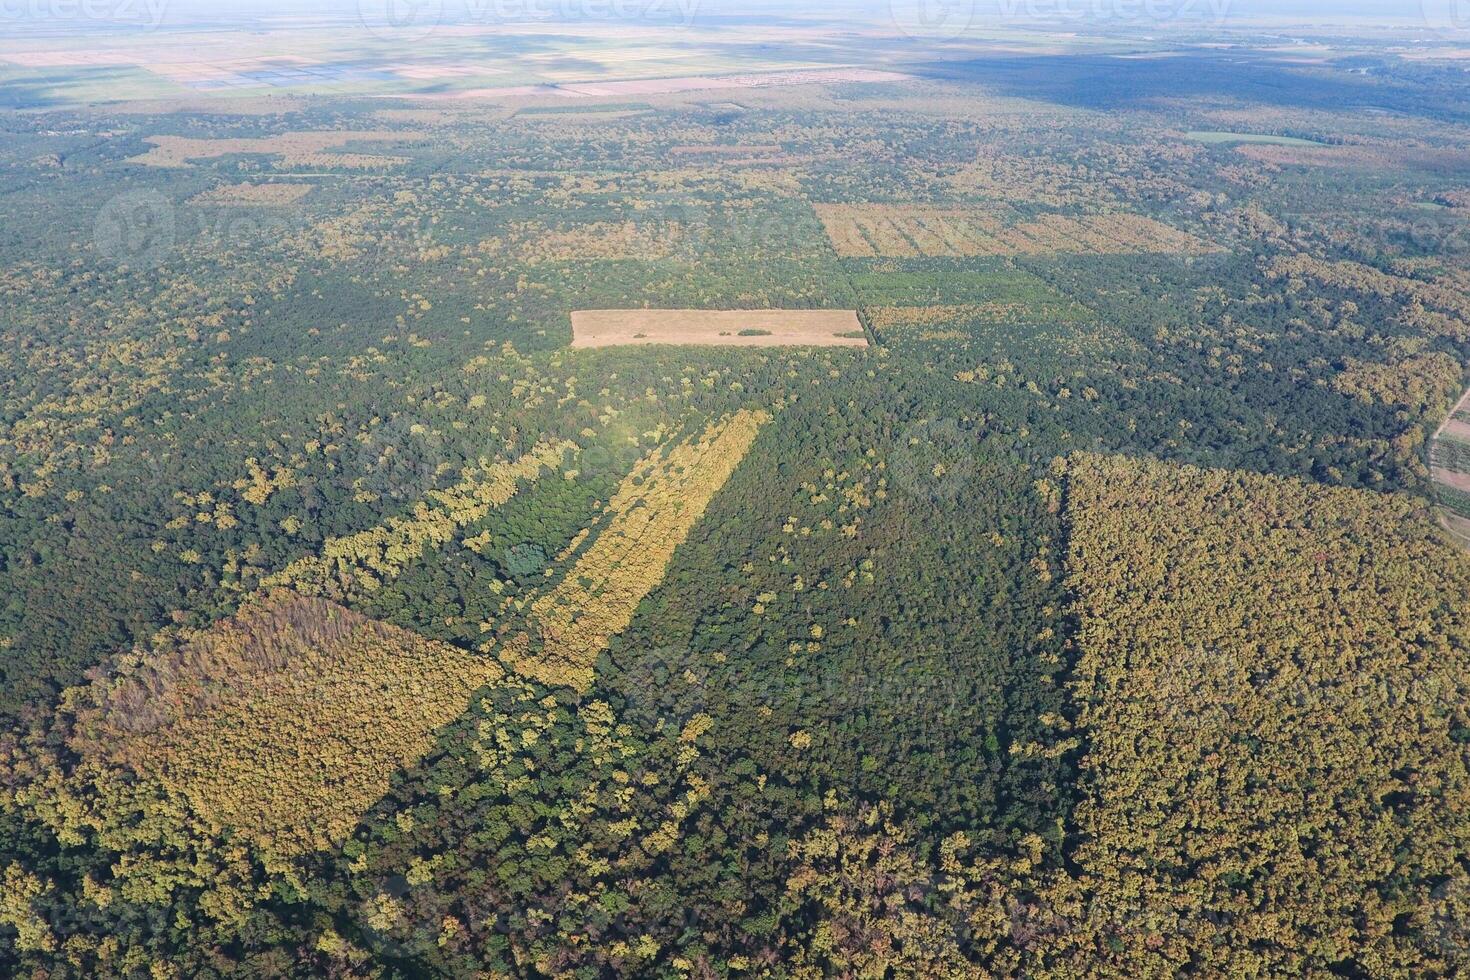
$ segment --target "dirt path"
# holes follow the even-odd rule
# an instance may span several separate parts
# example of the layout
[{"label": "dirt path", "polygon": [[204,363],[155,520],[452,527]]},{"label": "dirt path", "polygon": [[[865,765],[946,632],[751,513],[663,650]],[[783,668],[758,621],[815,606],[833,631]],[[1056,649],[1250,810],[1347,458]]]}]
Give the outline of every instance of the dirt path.
[{"label": "dirt path", "polygon": [[[1457,441],[1470,430],[1469,426],[1455,417],[1470,406],[1470,389],[1467,389],[1436,430],[1430,440],[1431,453],[1434,445],[1448,431]],[[1470,550],[1470,519],[1455,513],[1441,504],[1437,509],[1441,525],[1465,550]],[[1431,464],[1431,478],[1435,485],[1470,493],[1470,474],[1457,472]]]},{"label": "dirt path", "polygon": [[1454,420],[1456,415],[1467,407],[1467,403],[1470,403],[1470,389],[1467,389],[1461,398],[1451,410],[1431,438],[1431,441],[1439,438],[1449,424]]}]

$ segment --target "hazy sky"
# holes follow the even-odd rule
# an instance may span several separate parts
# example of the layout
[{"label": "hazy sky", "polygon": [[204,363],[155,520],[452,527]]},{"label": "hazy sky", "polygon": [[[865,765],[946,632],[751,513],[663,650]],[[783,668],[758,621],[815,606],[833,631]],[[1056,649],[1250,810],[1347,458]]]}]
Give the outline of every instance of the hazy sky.
[{"label": "hazy sky", "polygon": [[1323,25],[1360,23],[1365,19],[1390,19],[1408,24],[1438,22],[1470,27],[1470,0],[799,0],[502,0],[0,0],[0,36],[7,25],[78,19],[77,10],[86,6],[145,8],[167,26],[178,27],[201,23],[249,23],[295,17],[357,18],[363,10],[382,12],[386,6],[405,11],[432,7],[439,22],[484,20],[485,10],[522,9],[537,12],[537,19],[568,19],[559,12],[571,11],[573,19],[619,19],[614,10],[662,2],[678,10],[693,9],[702,20],[747,16],[806,18],[835,16],[870,21],[890,19],[895,8],[923,8],[930,19],[959,9],[982,19],[1004,13],[1074,19],[1090,10],[1102,10],[1110,20],[1139,20],[1143,11],[1158,8],[1167,11],[1169,20],[1187,20],[1189,14],[1229,21],[1239,26],[1262,21],[1300,21]]}]

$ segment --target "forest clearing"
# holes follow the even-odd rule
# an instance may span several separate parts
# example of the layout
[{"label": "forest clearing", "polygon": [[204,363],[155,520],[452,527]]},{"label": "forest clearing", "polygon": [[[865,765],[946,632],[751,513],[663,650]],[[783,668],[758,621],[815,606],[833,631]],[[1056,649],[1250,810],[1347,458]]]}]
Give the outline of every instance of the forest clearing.
[{"label": "forest clearing", "polygon": [[159,651],[88,692],[99,706],[78,719],[99,724],[80,745],[87,763],[124,768],[187,800],[194,813],[212,824],[238,831],[278,857],[291,857],[343,841],[365,809],[386,790],[391,772],[418,759],[432,745],[433,730],[459,716],[473,690],[503,675],[495,660],[367,618],[326,600],[304,597],[282,588],[249,602],[238,612],[172,649]]},{"label": "forest clearing", "polygon": [[533,630],[541,635],[541,648],[524,655],[530,637],[525,634],[509,642],[507,665],[524,676],[549,684],[567,684],[583,691],[591,685],[594,663],[612,636],[626,628],[643,598],[661,581],[677,547],[699,521],[716,493],[725,485],[771,416],[765,411],[741,410],[726,420],[711,425],[697,438],[654,450],[628,474],[607,506],[608,521],[559,585],[532,604]]},{"label": "forest clearing", "polygon": [[1470,390],[1466,390],[1459,400],[1434,433],[1429,442],[1430,473],[1439,502],[1441,523],[1463,547],[1470,548]]},{"label": "forest clearing", "polygon": [[832,346],[865,347],[869,344],[854,310],[700,310],[610,309],[572,311],[573,348],[587,348],[647,344],[669,344],[735,346]]},{"label": "forest clearing", "polygon": [[844,258],[963,257],[1039,255],[1204,254],[1218,249],[1209,243],[1144,216],[1124,213],[1073,217],[1053,214],[1024,221],[1008,208],[948,207],[902,204],[818,204],[813,206],[836,252]]},{"label": "forest clearing", "polygon": [[189,166],[192,161],[214,159],[228,155],[255,154],[280,156],[287,166],[334,166],[366,168],[395,165],[407,162],[405,157],[368,154],[325,152],[356,142],[370,143],[397,142],[414,139],[418,134],[404,131],[378,130],[352,131],[287,132],[272,136],[256,138],[198,138],[170,135],[155,135],[144,139],[152,148],[128,161],[152,166],[172,168]]}]

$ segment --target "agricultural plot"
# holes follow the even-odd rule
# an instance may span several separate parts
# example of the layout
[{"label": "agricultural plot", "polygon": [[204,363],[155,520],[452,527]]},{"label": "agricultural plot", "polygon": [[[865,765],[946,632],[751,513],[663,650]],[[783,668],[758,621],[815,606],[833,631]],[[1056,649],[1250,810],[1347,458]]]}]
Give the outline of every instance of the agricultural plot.
[{"label": "agricultural plot", "polygon": [[627,627],[642,599],[660,582],[673,555],[742,460],[771,415],[763,411],[741,410],[722,422],[710,425],[699,437],[654,451],[635,467],[608,504],[606,524],[577,559],[559,586],[531,604],[531,633],[539,636],[539,645],[526,633],[507,642],[501,655],[509,667],[524,676],[549,684],[565,684],[584,690],[592,683],[594,664],[612,637]]},{"label": "agricultural plot", "polygon": [[571,312],[574,349],[632,345],[663,344],[722,346],[867,346],[867,338],[854,310],[667,310],[633,309],[629,310],[581,310]]},{"label": "agricultural plot", "polygon": [[208,822],[235,830],[281,858],[321,849],[343,840],[367,807],[387,789],[390,773],[414,761],[431,746],[434,729],[460,715],[473,690],[502,676],[501,668],[489,658],[368,619],[331,602],[277,590],[195,637],[177,651],[146,660],[116,681],[106,696],[101,716],[111,735],[100,743],[109,763],[121,765],[181,796]]},{"label": "agricultural plot", "polygon": [[860,205],[818,204],[814,208],[836,252],[844,258],[967,257],[1078,254],[1091,255],[1161,253],[1166,254],[1202,254],[1217,250],[1214,245],[1148,217],[1124,213],[1075,217],[1056,214],[1026,220],[1005,209],[866,204]]},{"label": "agricultural plot", "polygon": [[152,148],[143,154],[130,158],[129,162],[165,168],[187,167],[191,161],[241,154],[278,155],[287,166],[319,166],[357,168],[374,168],[398,165],[407,162],[407,157],[370,154],[326,152],[353,143],[401,142],[416,138],[417,134],[409,132],[336,130],[311,132],[291,132],[260,138],[198,138],[167,135],[158,135],[146,138]]},{"label": "agricultural plot", "polygon": [[1470,391],[1467,391],[1434,435],[1430,444],[1431,472],[1437,493],[1452,529],[1470,544],[1470,536],[1465,533],[1470,528],[1465,522],[1470,520]]}]

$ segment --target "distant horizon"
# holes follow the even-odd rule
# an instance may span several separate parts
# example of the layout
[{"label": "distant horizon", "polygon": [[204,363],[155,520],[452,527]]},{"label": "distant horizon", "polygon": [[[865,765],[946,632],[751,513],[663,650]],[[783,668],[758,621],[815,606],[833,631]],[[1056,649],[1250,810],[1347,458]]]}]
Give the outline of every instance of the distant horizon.
[{"label": "distant horizon", "polygon": [[1263,0],[878,0],[821,0],[793,9],[791,3],[742,0],[327,0],[321,3],[298,0],[261,0],[245,5],[207,0],[3,0],[0,4],[0,25],[127,26],[133,22],[173,28],[301,20],[328,22],[377,16],[390,7],[406,18],[429,10],[439,23],[553,23],[618,22],[633,19],[655,20],[658,11],[710,20],[761,19],[798,22],[856,17],[864,22],[888,20],[915,12],[926,18],[1002,18],[1016,22],[1075,22],[1081,24],[1188,24],[1216,22],[1223,26],[1305,21],[1316,26],[1352,26],[1364,23],[1468,27],[1456,13],[1456,0],[1424,0],[1409,7],[1383,0],[1290,0],[1284,4]]}]

